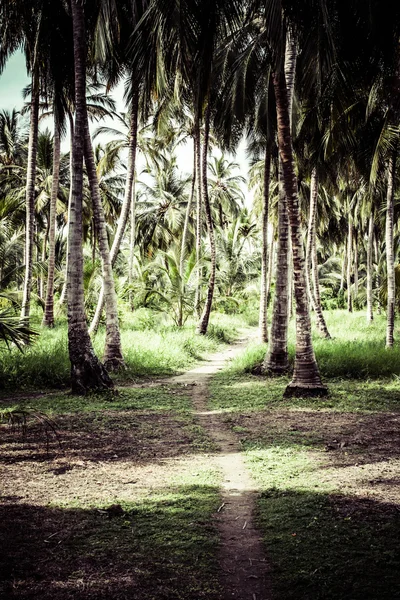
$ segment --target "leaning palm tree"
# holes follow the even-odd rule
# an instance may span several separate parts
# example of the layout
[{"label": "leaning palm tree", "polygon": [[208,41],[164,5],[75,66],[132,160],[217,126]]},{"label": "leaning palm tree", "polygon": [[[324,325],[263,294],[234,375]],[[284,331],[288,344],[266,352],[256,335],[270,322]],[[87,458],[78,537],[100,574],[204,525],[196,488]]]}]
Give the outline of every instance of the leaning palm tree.
[{"label": "leaning palm tree", "polygon": [[108,389],[114,386],[105,368],[95,355],[88,331],[85,315],[83,281],[82,224],[83,161],[85,140],[85,129],[87,121],[86,110],[86,38],[85,15],[83,6],[79,0],[71,0],[70,5],[72,19],[75,83],[75,125],[73,135],[72,175],[72,185],[71,202],[69,214],[69,254],[67,275],[68,319],[68,335],[69,353],[71,364],[71,381],[72,389],[75,393],[84,394],[93,389]]}]

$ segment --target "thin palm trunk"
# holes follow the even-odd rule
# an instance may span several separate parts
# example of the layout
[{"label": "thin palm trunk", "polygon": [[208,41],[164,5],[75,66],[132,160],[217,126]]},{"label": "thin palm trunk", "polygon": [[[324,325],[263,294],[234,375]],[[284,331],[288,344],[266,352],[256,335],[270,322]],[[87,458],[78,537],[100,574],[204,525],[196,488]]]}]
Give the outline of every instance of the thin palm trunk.
[{"label": "thin palm trunk", "polygon": [[313,300],[316,317],[317,328],[322,336],[328,339],[331,339],[323,314],[321,304],[318,271],[318,264],[316,242],[316,218],[317,210],[318,188],[318,177],[317,170],[314,166],[311,177],[310,202],[309,243],[310,241],[311,267],[311,273],[312,281],[311,292]]},{"label": "thin palm trunk", "polygon": [[296,348],[293,379],[285,391],[286,395],[301,394],[323,395],[327,393],[327,389],[322,383],[312,344],[310,311],[308,302],[304,255],[301,228],[300,208],[297,190],[297,181],[294,166],[288,97],[284,72],[273,73],[273,81],[277,112],[279,153],[282,161],[283,179],[288,208],[292,247],[294,284],[296,304]]},{"label": "thin palm trunk", "polygon": [[[123,201],[119,218],[117,228],[110,252],[111,265],[114,266],[125,232],[130,213],[132,211],[131,218],[133,221],[133,231],[135,226],[134,220],[135,212],[134,200],[135,196],[135,178],[138,122],[138,97],[136,93],[131,103],[128,154],[127,174]],[[97,332],[104,306],[104,285],[102,285],[95,313],[88,331],[92,334]],[[133,259],[129,261],[129,275],[128,280],[131,294],[131,287],[132,283],[131,278],[133,270]],[[134,300],[130,297],[130,306]]]},{"label": "thin palm trunk", "polygon": [[272,274],[274,261],[275,247],[274,237],[275,233],[274,231],[274,227],[272,227],[271,238],[271,242],[269,250],[268,274],[267,277],[267,288],[266,292],[267,300],[267,310],[269,306],[271,294],[270,289],[271,291]]},{"label": "thin palm trunk", "polygon": [[25,269],[21,315],[21,319],[23,319],[29,324],[32,285],[33,255],[34,245],[35,219],[35,186],[37,155],[38,132],[39,112],[39,85],[37,71],[35,68],[32,77],[32,92],[30,110],[30,124],[26,189],[26,228],[25,251]]},{"label": "thin palm trunk", "polygon": [[355,302],[357,302],[358,292],[358,236],[357,231],[355,228],[353,233],[354,247],[354,255],[353,259],[354,261],[354,298]]},{"label": "thin palm trunk", "polygon": [[264,174],[263,203],[262,216],[262,240],[261,275],[261,291],[260,304],[259,329],[261,342],[268,343],[268,326],[267,319],[268,297],[268,285],[267,281],[268,277],[268,225],[269,203],[269,190],[271,163],[271,154],[270,149],[268,146],[265,153]]},{"label": "thin palm trunk", "polygon": [[106,335],[104,356],[103,361],[106,368],[112,370],[117,370],[124,366],[118,319],[117,297],[116,293],[106,226],[100,191],[89,128],[88,120],[86,114],[85,131],[85,137],[84,154],[92,200],[94,220],[96,227],[99,248],[102,261],[102,274],[103,280],[104,298],[106,309]]},{"label": "thin palm trunk", "polygon": [[192,208],[194,198],[196,183],[196,156],[194,151],[193,162],[193,167],[192,180],[191,191],[186,210],[185,217],[184,225],[182,235],[181,245],[180,260],[179,269],[180,277],[183,277],[184,266],[184,262],[186,249],[186,245],[189,223],[190,215]]},{"label": "thin palm trunk", "polygon": [[54,285],[55,263],[55,241],[56,219],[56,207],[59,188],[60,163],[61,151],[61,143],[60,130],[56,113],[54,119],[53,155],[53,163],[52,184],[50,201],[49,222],[49,243],[48,266],[48,270],[46,294],[45,307],[43,321],[42,325],[50,328],[54,327]]},{"label": "thin palm trunk", "polygon": [[133,287],[134,265],[135,246],[136,240],[136,199],[135,182],[134,180],[132,188],[131,204],[130,215],[130,240],[129,249],[128,272],[129,300],[129,306],[133,312]]},{"label": "thin palm trunk", "polygon": [[201,252],[202,222],[202,197],[201,174],[201,151],[200,126],[199,117],[196,115],[194,130],[194,149],[196,168],[196,254],[197,274],[197,278],[195,296],[195,310],[199,316],[200,315],[200,311],[202,279],[202,270],[200,266]]},{"label": "thin palm trunk", "polygon": [[347,252],[347,302],[348,312],[353,312],[353,299],[351,283],[351,278],[352,266],[353,262],[352,259],[353,237],[353,225],[351,215],[349,215],[348,224],[348,229]]},{"label": "thin palm trunk", "polygon": [[373,321],[373,255],[374,233],[374,215],[372,211],[369,218],[368,238],[367,245],[367,322],[370,323]]},{"label": "thin palm trunk", "polygon": [[204,204],[210,248],[210,260],[211,258],[210,271],[206,299],[202,315],[198,325],[197,332],[204,336],[207,332],[215,287],[216,265],[216,250],[214,228],[208,192],[207,167],[209,139],[210,117],[210,107],[208,103],[206,110],[204,121],[204,141],[202,155],[202,201]]},{"label": "thin palm trunk", "polygon": [[86,108],[86,67],[85,63],[86,53],[85,19],[83,6],[80,0],[70,0],[73,29],[75,90],[75,124],[73,140],[72,173],[72,188],[69,227],[69,248],[67,278],[68,319],[68,337],[69,355],[71,363],[71,384],[73,393],[85,394],[92,390],[99,390],[113,388],[113,383],[105,368],[95,355],[87,327],[84,304],[82,228],[83,163],[85,136]]},{"label": "thin palm trunk", "polygon": [[[68,115],[70,127],[70,159],[69,163],[70,171],[70,189],[69,194],[68,205],[67,222],[70,223],[70,210],[72,202],[72,181],[73,167],[72,163],[73,151],[74,125],[74,120],[73,116],[71,112],[69,112]],[[68,264],[69,244],[69,240],[68,229],[67,232],[67,237],[66,241],[67,245],[66,257],[65,274],[65,279],[64,284],[62,288],[58,305],[58,310],[60,311],[64,304],[67,297],[67,280]]]},{"label": "thin palm trunk", "polygon": [[386,340],[386,347],[389,348],[393,347],[394,341],[394,328],[395,306],[395,282],[394,227],[394,184],[396,157],[396,153],[394,150],[388,162],[387,177],[387,197],[386,220],[386,254],[387,276],[387,317]]}]

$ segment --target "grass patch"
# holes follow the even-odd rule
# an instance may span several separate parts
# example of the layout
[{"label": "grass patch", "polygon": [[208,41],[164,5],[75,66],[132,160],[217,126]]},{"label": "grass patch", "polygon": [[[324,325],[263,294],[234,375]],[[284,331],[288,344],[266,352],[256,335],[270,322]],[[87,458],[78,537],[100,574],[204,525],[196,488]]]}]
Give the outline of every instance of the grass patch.
[{"label": "grass patch", "polygon": [[[202,336],[196,334],[194,322],[182,328],[171,325],[164,316],[147,309],[140,309],[133,313],[127,313],[122,321],[121,334],[122,346],[127,368],[116,376],[116,383],[135,381],[141,379],[168,376],[183,371],[208,354],[216,350],[222,342],[229,343],[237,337],[238,328],[242,323],[241,319],[213,312],[208,335]],[[11,350],[3,347],[0,351],[0,389],[61,389],[69,386],[70,370],[68,350],[67,327],[65,321],[52,330],[40,329],[40,336],[31,346],[27,346],[22,353],[15,348]],[[94,339],[94,347],[97,355],[101,358],[104,348],[105,332],[101,329]]]},{"label": "grass patch", "polygon": [[[12,593],[14,597],[39,597],[43,599],[86,599],[103,597],[124,598],[151,598],[155,600],[197,600],[202,597],[211,600],[219,598],[216,564],[214,558],[218,542],[215,530],[210,523],[212,514],[218,506],[217,474],[205,469],[165,490],[139,502],[120,502],[121,512],[107,512],[108,505],[87,507],[69,506],[38,507],[24,504],[2,507],[1,514],[0,536],[8,545],[0,565],[4,597]],[[11,536],[7,524],[11,521],[13,525]]]},{"label": "grass patch", "polygon": [[296,410],[303,409],[345,411],[377,411],[398,410],[400,406],[400,391],[397,378],[376,380],[372,379],[364,381],[341,379],[334,379],[329,382],[329,396],[325,398],[284,398],[283,393],[289,381],[288,377],[279,377],[273,378],[233,374],[229,370],[217,374],[211,384],[212,394],[210,402],[213,409],[224,410],[228,412],[253,411],[265,409],[270,410],[279,410],[285,408]]}]

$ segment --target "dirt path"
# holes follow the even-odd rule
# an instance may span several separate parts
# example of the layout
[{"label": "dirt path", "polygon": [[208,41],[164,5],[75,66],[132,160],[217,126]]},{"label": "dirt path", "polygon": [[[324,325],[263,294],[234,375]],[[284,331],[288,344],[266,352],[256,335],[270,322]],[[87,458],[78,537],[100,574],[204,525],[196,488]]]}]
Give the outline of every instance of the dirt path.
[{"label": "dirt path", "polygon": [[209,394],[209,382],[214,374],[223,368],[227,361],[242,351],[249,338],[246,336],[228,349],[211,356],[205,364],[170,380],[171,382],[192,386],[192,395],[194,410],[199,422],[219,448],[219,452],[213,458],[223,475],[221,506],[215,516],[221,539],[221,543],[219,560],[222,574],[221,581],[224,592],[223,600],[268,600],[272,598],[268,566],[262,544],[260,532],[255,527],[253,517],[257,488],[246,467],[235,436],[227,427],[220,412],[208,410],[207,405]]}]

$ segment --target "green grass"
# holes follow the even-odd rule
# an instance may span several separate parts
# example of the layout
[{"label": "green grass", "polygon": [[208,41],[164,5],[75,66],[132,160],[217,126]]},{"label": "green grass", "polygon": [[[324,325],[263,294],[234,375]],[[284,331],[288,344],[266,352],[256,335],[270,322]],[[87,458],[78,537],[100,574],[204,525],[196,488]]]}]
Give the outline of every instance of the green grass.
[{"label": "green grass", "polygon": [[[123,351],[127,368],[116,376],[116,382],[135,381],[139,379],[168,376],[185,370],[211,352],[215,351],[221,343],[230,343],[237,335],[237,327],[242,324],[240,319],[221,314],[213,313],[208,334],[204,336],[196,335],[194,323],[181,328],[172,325],[161,315],[145,309],[141,309],[133,313],[126,313],[122,321],[121,336]],[[64,321],[52,330],[41,329],[39,339],[21,353],[16,348],[9,350],[5,347],[0,350],[0,389],[53,389],[69,387],[70,369],[66,323]],[[101,329],[94,339],[94,347],[97,354],[101,358],[104,348],[105,331]]]},{"label": "green grass", "polygon": [[[328,340],[321,338],[314,328],[313,337],[313,342],[315,353],[322,377],[326,379],[335,378],[344,378],[361,380],[395,376],[400,377],[400,345],[398,341],[390,351],[385,348],[385,329],[386,323],[384,315],[377,315],[371,326],[367,324],[364,311],[350,314],[343,310],[338,310],[324,313],[332,339]],[[229,367],[231,373],[241,374],[250,372],[255,366],[263,361],[267,348],[265,344],[253,344],[245,350],[243,354],[234,360]],[[293,365],[295,349],[295,323],[292,319],[289,329],[289,363]],[[400,330],[396,333],[400,339]]]},{"label": "green grass", "polygon": [[[28,586],[32,595],[46,599],[74,597],[79,598],[97,597],[196,600],[203,598],[212,600],[220,597],[215,558],[218,542],[216,532],[210,520],[220,501],[218,490],[218,474],[209,470],[202,470],[175,482],[161,492],[156,492],[142,501],[120,502],[125,514],[110,517],[104,510],[108,505],[81,506],[76,502],[55,506],[41,507],[26,505],[4,508],[4,513],[13,523],[13,535],[8,544],[2,567],[5,571],[13,565],[13,581],[6,582],[5,594],[17,589],[23,592],[23,586]],[[63,595],[63,589],[67,589],[72,596]],[[35,548],[35,558],[32,562],[32,548]]]}]

